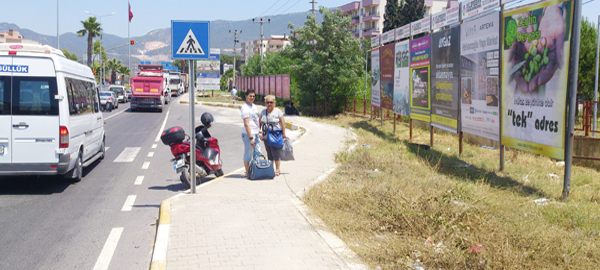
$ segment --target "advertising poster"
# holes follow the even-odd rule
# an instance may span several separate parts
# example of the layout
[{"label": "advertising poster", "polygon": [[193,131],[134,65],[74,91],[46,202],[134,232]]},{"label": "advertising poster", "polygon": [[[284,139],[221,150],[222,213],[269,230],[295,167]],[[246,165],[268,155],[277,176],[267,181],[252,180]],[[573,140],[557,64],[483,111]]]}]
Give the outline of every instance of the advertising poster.
[{"label": "advertising poster", "polygon": [[379,56],[379,48],[371,50],[372,61],[371,66],[371,106],[379,107],[381,106],[380,93],[380,73],[381,75]]},{"label": "advertising poster", "polygon": [[431,103],[430,98],[430,86],[429,82],[430,76],[430,40],[431,36],[429,35],[416,39],[410,41],[410,70],[411,76],[409,81],[410,83],[410,118],[426,122],[430,122]]},{"label": "advertising poster", "polygon": [[464,22],[461,26],[461,45],[460,52],[461,58],[460,62],[461,76],[460,92],[461,102],[461,131],[493,140],[500,141],[499,93],[500,89],[499,79],[500,43],[500,13],[496,12],[469,22]]},{"label": "advertising poster", "polygon": [[380,92],[381,107],[389,110],[393,110],[393,103],[394,81],[394,70],[395,48],[395,44],[391,43],[380,48],[380,65],[381,71],[380,80],[380,84],[381,94]]},{"label": "advertising poster", "polygon": [[460,27],[455,27],[450,29],[434,33],[431,38],[432,42],[431,51],[432,56],[431,69],[431,125],[451,132],[458,133],[459,107],[459,97],[460,55],[456,52],[460,52]]},{"label": "advertising poster", "polygon": [[289,100],[291,99],[291,93],[290,89],[291,79],[290,75],[283,75],[282,82],[282,84],[283,98]]},{"label": "advertising poster", "polygon": [[282,87],[282,75],[276,75],[275,79],[275,83],[276,95],[278,98],[283,98]]},{"label": "advertising poster", "polygon": [[409,66],[410,60],[409,40],[403,41],[395,44],[395,55],[394,92],[393,96],[394,104],[393,111],[397,114],[409,117],[409,100],[410,96],[409,91],[410,86],[409,85]]},{"label": "advertising poster", "polygon": [[275,75],[270,75],[269,78],[269,84],[270,94],[273,95],[277,96],[276,88],[276,84]]},{"label": "advertising poster", "polygon": [[501,110],[502,118],[502,144],[519,149],[549,156],[558,159],[564,159],[565,125],[566,118],[565,113],[568,78],[568,67],[570,59],[570,50],[572,15],[572,1],[555,0],[542,2],[507,11],[503,14],[502,49],[502,106]]},{"label": "advertising poster", "polygon": [[264,84],[264,76],[258,76],[258,84],[259,94],[264,96],[265,95]]},{"label": "advertising poster", "polygon": [[198,89],[203,90],[220,90],[220,49],[210,49],[209,59],[196,60],[196,69]]}]

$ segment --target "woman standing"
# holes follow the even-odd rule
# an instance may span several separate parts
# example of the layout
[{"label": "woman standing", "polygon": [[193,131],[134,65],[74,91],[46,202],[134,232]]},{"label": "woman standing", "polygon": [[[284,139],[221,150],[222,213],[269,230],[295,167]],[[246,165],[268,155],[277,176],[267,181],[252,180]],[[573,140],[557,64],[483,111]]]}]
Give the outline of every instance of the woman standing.
[{"label": "woman standing", "polygon": [[[259,134],[261,140],[266,140],[266,135],[268,131],[269,126],[272,126],[273,129],[281,129],[283,138],[286,139],[284,114],[281,110],[275,107],[275,96],[271,95],[265,96],[266,109],[261,112],[260,117],[260,127],[261,131]],[[277,148],[269,146],[265,142],[265,148],[267,152],[268,160],[275,162],[276,171],[275,175],[278,176],[280,175],[280,156],[281,148]]]}]

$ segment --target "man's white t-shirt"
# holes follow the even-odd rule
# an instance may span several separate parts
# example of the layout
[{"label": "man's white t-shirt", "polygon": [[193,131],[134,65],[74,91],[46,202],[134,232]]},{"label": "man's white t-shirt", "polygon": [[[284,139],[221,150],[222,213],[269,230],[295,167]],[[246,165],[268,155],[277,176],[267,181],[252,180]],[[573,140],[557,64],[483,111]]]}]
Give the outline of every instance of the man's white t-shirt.
[{"label": "man's white t-shirt", "polygon": [[[250,105],[249,106],[247,102],[242,105],[241,112],[241,116],[243,121],[245,118],[249,118],[249,125],[252,134],[258,134],[259,132],[259,118],[257,109],[255,105],[254,104]],[[246,134],[247,132],[245,126],[243,128],[242,134]]]}]

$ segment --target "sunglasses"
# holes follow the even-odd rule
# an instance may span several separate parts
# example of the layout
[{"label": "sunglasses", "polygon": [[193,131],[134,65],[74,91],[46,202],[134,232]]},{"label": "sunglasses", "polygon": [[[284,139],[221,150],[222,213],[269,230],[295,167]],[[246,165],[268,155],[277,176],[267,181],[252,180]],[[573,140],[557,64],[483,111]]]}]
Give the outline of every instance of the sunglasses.
[{"label": "sunglasses", "polygon": [[271,101],[268,101],[264,103],[268,104],[272,104],[275,102]]}]

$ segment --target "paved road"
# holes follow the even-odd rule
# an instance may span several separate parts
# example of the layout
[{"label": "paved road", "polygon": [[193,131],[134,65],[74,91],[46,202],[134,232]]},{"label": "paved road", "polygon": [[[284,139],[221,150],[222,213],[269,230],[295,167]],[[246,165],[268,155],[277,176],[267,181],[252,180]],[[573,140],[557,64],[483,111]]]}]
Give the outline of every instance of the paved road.
[{"label": "paved road", "polygon": [[[184,188],[172,168],[170,150],[156,139],[162,127],[181,126],[188,132],[189,105],[172,102],[162,114],[154,112],[129,112],[129,104],[120,104],[119,108],[109,113],[105,113],[108,151],[105,159],[92,165],[84,170],[84,179],[78,183],[71,183],[57,177],[0,177],[0,269],[148,269],[156,230],[156,223],[160,202],[181,192]],[[196,119],[199,124],[201,112],[208,111],[214,115],[216,123],[209,132],[220,141],[225,174],[243,166],[241,155],[242,143],[240,137],[242,127],[238,111],[224,108],[196,106]],[[189,96],[185,95],[175,100],[187,100]]]}]

